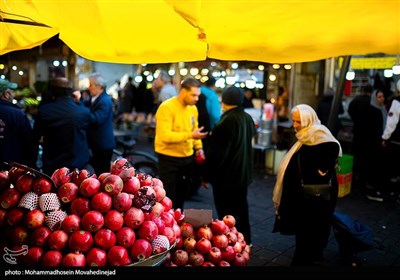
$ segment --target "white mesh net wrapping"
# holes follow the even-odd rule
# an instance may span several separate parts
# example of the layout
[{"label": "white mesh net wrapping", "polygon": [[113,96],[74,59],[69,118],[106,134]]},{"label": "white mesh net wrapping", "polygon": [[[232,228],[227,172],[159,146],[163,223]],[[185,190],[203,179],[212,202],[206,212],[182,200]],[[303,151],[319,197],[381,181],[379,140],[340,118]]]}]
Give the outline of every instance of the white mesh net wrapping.
[{"label": "white mesh net wrapping", "polygon": [[61,210],[57,210],[51,212],[46,215],[45,222],[49,229],[52,231],[59,229],[60,229],[61,225],[61,223],[65,218],[67,215],[67,213]]},{"label": "white mesh net wrapping", "polygon": [[44,193],[46,194],[42,194],[39,198],[39,206],[40,208],[43,212],[56,210],[60,209],[61,205],[61,204],[56,193]]},{"label": "white mesh net wrapping", "polygon": [[32,192],[27,192],[29,193],[24,194],[20,200],[18,206],[21,207],[31,210],[37,209],[38,207],[38,203],[39,197],[36,193]]},{"label": "white mesh net wrapping", "polygon": [[[170,246],[169,241],[167,237],[163,235],[157,235],[153,240],[151,243],[153,250],[153,252],[159,249],[163,249],[168,250]],[[165,251],[163,250],[162,250],[160,251]]]}]

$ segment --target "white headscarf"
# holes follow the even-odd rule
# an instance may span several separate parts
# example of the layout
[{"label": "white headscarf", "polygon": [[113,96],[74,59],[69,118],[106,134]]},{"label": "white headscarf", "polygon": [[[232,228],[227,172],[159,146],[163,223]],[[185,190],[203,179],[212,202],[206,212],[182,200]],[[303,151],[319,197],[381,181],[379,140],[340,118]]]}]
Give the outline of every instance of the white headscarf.
[{"label": "white headscarf", "polygon": [[272,198],[276,212],[279,208],[280,202],[282,194],[282,186],[284,174],[290,160],[294,153],[300,149],[303,144],[311,146],[316,145],[327,142],[333,142],[338,143],[339,147],[339,152],[338,156],[341,157],[342,155],[342,150],[339,141],[332,135],[330,131],[326,126],[322,125],[315,111],[311,106],[304,104],[299,104],[294,107],[291,111],[291,115],[295,111],[299,111],[300,116],[301,128],[296,134],[297,141],[296,142],[287,153],[283,159],[280,165],[277,176],[277,180],[273,192],[273,200]]}]

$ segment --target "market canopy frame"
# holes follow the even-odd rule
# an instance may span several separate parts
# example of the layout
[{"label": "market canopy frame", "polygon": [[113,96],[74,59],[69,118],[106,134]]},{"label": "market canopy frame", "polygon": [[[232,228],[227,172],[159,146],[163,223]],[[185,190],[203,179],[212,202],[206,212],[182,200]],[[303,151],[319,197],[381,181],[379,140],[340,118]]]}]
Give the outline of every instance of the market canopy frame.
[{"label": "market canopy frame", "polygon": [[108,0],[63,0],[59,1],[37,0],[1,0],[0,5],[0,55],[37,46],[56,35],[77,54],[89,60],[105,62],[134,64],[145,63],[162,63],[200,61],[209,58],[221,60],[254,61],[273,63],[291,63],[312,61],[341,56],[381,53],[395,55],[400,53],[400,0],[367,1],[363,0],[319,0],[297,1],[283,0],[279,1],[263,0],[174,0]]}]

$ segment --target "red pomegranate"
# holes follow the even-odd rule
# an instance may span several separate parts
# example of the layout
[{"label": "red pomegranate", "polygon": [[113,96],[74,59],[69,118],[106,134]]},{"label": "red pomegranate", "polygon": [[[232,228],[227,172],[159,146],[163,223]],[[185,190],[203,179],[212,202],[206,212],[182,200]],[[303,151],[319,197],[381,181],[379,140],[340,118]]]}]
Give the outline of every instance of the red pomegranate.
[{"label": "red pomegranate", "polygon": [[211,241],[214,247],[218,247],[220,249],[224,248],[228,246],[228,239],[226,235],[224,234],[217,234],[215,235],[214,235]]},{"label": "red pomegranate", "polygon": [[6,221],[9,226],[14,226],[22,224],[25,214],[25,210],[22,208],[12,208],[12,209],[8,211],[8,212],[4,210],[6,214]]},{"label": "red pomegranate", "polygon": [[83,229],[89,232],[95,232],[102,228],[104,224],[104,218],[102,214],[98,211],[92,210],[84,214],[81,220],[81,225]]},{"label": "red pomegranate", "polygon": [[136,231],[136,235],[141,239],[145,239],[149,241],[150,243],[158,234],[158,228],[156,224],[152,221],[146,220],[148,221],[144,221]]},{"label": "red pomegranate", "polygon": [[138,228],[144,221],[145,218],[144,213],[142,210],[135,207],[132,207],[126,211],[124,215],[124,223],[125,225],[134,229]]},{"label": "red pomegranate", "polygon": [[190,253],[188,259],[188,263],[193,266],[198,267],[203,265],[204,261],[204,256],[200,253],[196,251],[194,251]]},{"label": "red pomegranate", "polygon": [[7,210],[12,208],[16,206],[18,203],[20,199],[21,195],[17,190],[13,188],[9,188],[2,192],[2,193],[0,196],[0,205],[2,208]]},{"label": "red pomegranate", "polygon": [[51,192],[53,189],[53,183],[48,179],[44,177],[39,177],[34,180],[32,188],[35,193],[39,195],[40,195]]},{"label": "red pomegranate", "polygon": [[189,237],[183,240],[183,247],[182,247],[186,252],[191,253],[195,251],[196,249],[196,245],[197,241],[193,238]]},{"label": "red pomegranate", "polygon": [[226,261],[231,262],[235,259],[236,253],[233,247],[234,246],[229,245],[228,246],[222,249],[221,248],[222,259]]},{"label": "red pomegranate", "polygon": [[45,221],[45,214],[39,209],[34,209],[27,212],[24,218],[24,225],[29,229],[34,229],[43,226]]},{"label": "red pomegranate", "polygon": [[93,238],[90,232],[84,230],[80,230],[75,232],[70,235],[68,243],[70,249],[76,251],[78,251],[84,253],[88,251],[93,245]]},{"label": "red pomegranate", "polygon": [[113,209],[104,214],[104,226],[109,229],[113,231],[117,231],[124,226],[124,218],[122,213],[116,210]]},{"label": "red pomegranate", "polygon": [[81,219],[78,215],[74,214],[70,214],[65,217],[61,224],[61,228],[69,235],[74,232],[78,231],[80,229]]},{"label": "red pomegranate", "polygon": [[100,212],[101,213],[105,213],[109,211],[111,209],[113,200],[112,199],[110,195],[104,192],[97,192],[91,199],[91,207],[92,209]]},{"label": "red pomegranate", "polygon": [[121,246],[127,248],[131,247],[134,243],[136,239],[136,235],[133,229],[129,227],[123,227],[117,231],[116,234],[116,244]]},{"label": "red pomegranate", "polygon": [[88,198],[80,197],[79,197],[72,201],[71,206],[70,208],[72,213],[78,215],[76,216],[82,217],[83,215],[91,210],[90,206],[90,202]]},{"label": "red pomegranate", "polygon": [[76,252],[71,252],[64,256],[63,260],[61,265],[64,267],[81,267],[85,266],[86,262],[86,258],[85,257],[82,253]]},{"label": "red pomegranate", "polygon": [[181,249],[177,249],[179,250],[174,251],[171,257],[172,262],[178,266],[185,266],[188,262],[189,256],[187,252]]},{"label": "red pomegranate", "polygon": [[196,235],[197,239],[205,238],[209,240],[211,240],[213,236],[213,233],[211,229],[208,225],[203,225],[197,229]]},{"label": "red pomegranate", "polygon": [[35,179],[34,175],[28,172],[19,177],[16,182],[15,187],[21,194],[24,194],[31,191],[32,189],[33,184],[35,180]]},{"label": "red pomegranate", "polygon": [[104,179],[101,184],[101,189],[105,192],[112,196],[117,194],[121,192],[123,188],[123,182],[121,178],[117,175],[111,174]]},{"label": "red pomegranate", "polygon": [[63,259],[63,255],[60,251],[54,250],[50,250],[45,252],[44,253],[41,261],[41,265],[45,267],[59,267],[61,264]]},{"label": "red pomegranate", "polygon": [[93,239],[94,241],[94,245],[102,249],[107,251],[108,250],[116,244],[116,234],[112,231],[108,229],[100,229],[100,230],[96,232]]},{"label": "red pomegranate", "polygon": [[115,209],[119,211],[122,212],[123,212],[129,209],[132,205],[132,203],[133,195],[124,191],[123,191],[117,194],[112,197],[114,210]]},{"label": "red pomegranate", "polygon": [[112,266],[124,266],[128,265],[132,263],[132,261],[126,248],[118,245],[111,247],[107,253],[107,259],[108,263]]},{"label": "red pomegranate", "polygon": [[77,185],[77,186],[81,186],[80,185],[83,181],[84,180],[88,178],[95,178],[97,177],[96,174],[91,174],[91,172],[86,169],[78,170],[80,169],[74,169],[72,173],[71,181]]},{"label": "red pomegranate", "polygon": [[127,193],[134,194],[139,190],[140,186],[140,182],[138,178],[137,177],[133,177],[123,182],[123,187],[122,191]]},{"label": "red pomegranate", "polygon": [[65,231],[61,230],[56,230],[49,235],[48,240],[48,245],[50,249],[55,250],[62,251],[67,246],[68,242],[68,235]]},{"label": "red pomegranate", "polygon": [[210,262],[216,265],[222,260],[222,254],[220,249],[216,247],[212,247],[210,251],[205,255],[205,259]]},{"label": "red pomegranate", "polygon": [[28,250],[27,254],[22,258],[23,262],[23,264],[29,267],[33,267],[36,265],[40,264],[44,252],[43,248],[39,247],[30,247]]},{"label": "red pomegranate", "polygon": [[93,247],[87,252],[86,257],[86,266],[90,266],[103,267],[107,265],[107,255],[106,251],[102,250],[103,249]]},{"label": "red pomegranate", "polygon": [[225,215],[222,220],[223,220],[224,223],[230,228],[234,227],[236,224],[236,220],[234,216],[230,215]]},{"label": "red pomegranate", "polygon": [[63,168],[56,169],[51,176],[52,181],[54,182],[57,187],[59,187],[66,183],[71,181],[72,176],[72,172],[66,167],[61,167]]},{"label": "red pomegranate", "polygon": [[212,244],[210,240],[203,237],[201,239],[197,240],[196,247],[196,249],[199,253],[204,254],[208,253],[211,249],[212,248]]},{"label": "red pomegranate", "polygon": [[148,240],[142,239],[137,239],[130,248],[130,255],[133,260],[134,261],[138,261],[146,259],[151,256],[153,250],[151,244]]},{"label": "red pomegranate", "polygon": [[68,182],[64,184],[58,189],[58,197],[63,203],[67,203],[71,202],[77,198],[79,193],[79,186],[72,182]]},{"label": "red pomegranate", "polygon": [[167,212],[172,209],[172,200],[167,196],[165,196],[164,199],[161,200],[161,204],[163,204],[165,210],[163,210]]},{"label": "red pomegranate", "polygon": [[88,178],[84,180],[83,180],[79,187],[79,192],[81,196],[89,198],[90,197],[99,192],[100,190],[101,183],[100,182],[97,178]]},{"label": "red pomegranate", "polygon": [[30,242],[32,246],[41,247],[47,246],[48,239],[52,232],[51,231],[48,227],[42,226],[37,228],[32,232],[30,239]]},{"label": "red pomegranate", "polygon": [[181,231],[181,235],[183,239],[185,239],[189,237],[195,237],[194,234],[194,229],[192,224],[185,222],[183,222],[180,226]]}]

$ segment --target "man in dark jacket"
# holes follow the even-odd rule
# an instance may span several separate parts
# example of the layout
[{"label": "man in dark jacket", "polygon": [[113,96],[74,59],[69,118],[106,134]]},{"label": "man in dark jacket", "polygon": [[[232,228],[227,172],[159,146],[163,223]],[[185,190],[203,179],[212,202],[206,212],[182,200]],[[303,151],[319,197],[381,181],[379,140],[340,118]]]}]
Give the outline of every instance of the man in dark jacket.
[{"label": "man in dark jacket", "polygon": [[353,131],[352,152],[354,157],[353,168],[353,187],[364,188],[366,185],[366,163],[367,161],[366,156],[369,152],[369,148],[367,146],[368,142],[366,140],[369,135],[369,124],[365,121],[366,114],[369,110],[370,106],[370,101],[373,88],[370,84],[366,84],[368,85],[363,86],[363,90],[362,94],[356,97],[351,101],[349,105],[348,112],[353,122]]},{"label": "man in dark jacket", "polygon": [[93,121],[88,131],[88,135],[89,147],[92,153],[92,157],[90,162],[94,169],[96,174],[99,175],[102,173],[110,171],[110,167],[113,150],[116,144],[113,129],[113,105],[111,97],[107,93],[105,89],[106,87],[105,81],[101,75],[97,73],[93,73],[89,78],[89,85],[88,89],[92,98],[84,105],[89,106],[92,114]]},{"label": "man in dark jacket", "polygon": [[251,236],[247,195],[248,186],[252,182],[253,162],[253,154],[252,141],[255,131],[254,123],[252,117],[244,111],[242,106],[243,98],[243,93],[241,89],[234,87],[230,87],[225,89],[222,95],[222,108],[224,112],[221,118],[212,131],[207,150],[206,155],[207,172],[205,181],[211,183],[213,190],[215,204],[219,220],[228,214],[233,215],[236,219],[236,229],[243,234],[247,243],[251,244]]},{"label": "man in dark jacket", "polygon": [[17,89],[17,84],[9,82],[8,80],[0,79],[0,170],[8,170],[9,166],[5,166],[4,162],[15,162],[27,165],[33,168],[36,160],[36,155],[33,150],[32,128],[25,112],[24,112],[18,107],[12,103],[13,97],[12,89]]},{"label": "man in dark jacket", "polygon": [[87,142],[87,130],[91,120],[91,115],[89,110],[85,107],[74,102],[72,95],[72,87],[67,78],[60,78],[50,80],[50,91],[54,100],[39,107],[38,113],[34,125],[34,132],[37,148],[40,143],[43,148],[42,160],[43,164],[43,172],[50,175],[57,169],[65,166],[71,170],[75,168],[82,169],[88,169],[89,157],[89,150]]}]

